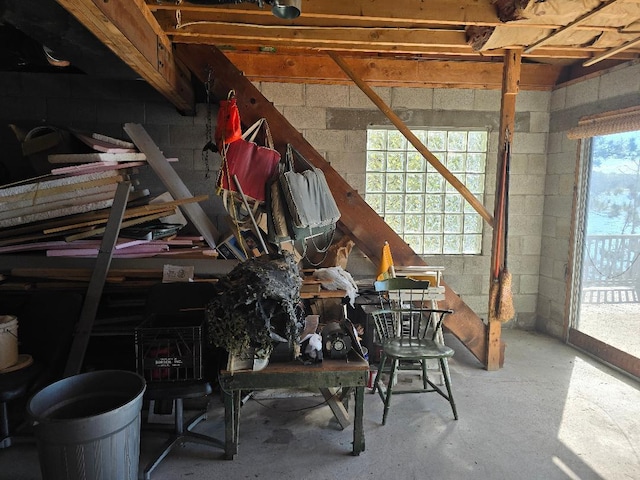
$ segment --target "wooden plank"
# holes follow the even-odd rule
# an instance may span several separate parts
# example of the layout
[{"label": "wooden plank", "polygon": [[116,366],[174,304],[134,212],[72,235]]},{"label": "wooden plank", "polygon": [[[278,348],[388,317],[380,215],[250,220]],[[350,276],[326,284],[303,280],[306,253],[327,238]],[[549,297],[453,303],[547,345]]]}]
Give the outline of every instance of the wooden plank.
[{"label": "wooden plank", "polygon": [[[114,249],[112,254],[113,258],[120,257],[132,257],[149,256],[154,255],[163,251],[168,251],[169,249],[168,245],[140,245],[138,246],[122,250]],[[97,257],[100,252],[100,248],[71,248],[67,249],[52,249],[46,251],[46,257]]]},{"label": "wooden plank", "polygon": [[136,167],[146,165],[146,162],[122,162],[122,163],[111,161],[102,161],[98,162],[81,164],[65,167],[54,168],[50,171],[54,175],[78,175],[84,173],[102,172],[105,171],[127,169],[133,169]]},{"label": "wooden plank", "polygon": [[[200,202],[208,199],[208,195],[200,195],[200,196],[154,204],[149,204],[127,209],[124,215],[124,218],[130,218],[143,215],[147,213],[163,211],[172,211],[177,206],[189,203]],[[102,214],[93,219],[82,222],[78,222],[73,224],[65,225],[44,229],[44,233],[54,233],[81,227],[93,226],[102,223],[106,223],[108,216],[107,214]]]},{"label": "wooden plank", "polygon": [[[15,268],[11,270],[11,276],[22,277],[32,277],[55,278],[66,276],[89,280],[92,274],[92,269],[72,268]],[[142,278],[161,279],[163,274],[162,269],[110,269],[109,275],[119,277]]]},{"label": "wooden plank", "polygon": [[190,74],[175,61],[171,42],[162,31],[143,0],[111,0],[107,2],[100,0],[56,0],[72,15],[129,66],[171,102],[180,112],[194,112],[194,94],[190,79]]},{"label": "wooden plank", "polygon": [[135,145],[131,142],[98,133],[91,133],[91,137],[97,140],[99,140],[115,145],[119,146],[124,148],[135,149]]},{"label": "wooden plank", "polygon": [[[139,149],[147,155],[147,160],[150,165],[168,190],[175,199],[193,198],[193,196],[186,186],[167,161],[165,157],[151,138],[141,125],[132,123],[126,123],[123,128]],[[188,203],[180,207],[205,239],[210,248],[216,248],[216,240],[219,234],[216,228],[200,206],[196,203]]]},{"label": "wooden plank", "polygon": [[[43,233],[48,234],[62,233],[80,229],[84,229],[98,225],[107,224],[108,215],[102,214],[98,218],[81,222],[67,224],[43,230]],[[151,213],[162,213],[167,216],[169,216],[175,213],[175,208],[170,207],[168,208],[160,208],[147,211],[148,210],[129,209],[124,213],[124,218],[128,219],[147,215]]]},{"label": "wooden plank", "polygon": [[603,361],[640,379],[640,358],[617,348],[571,327],[568,333],[568,342],[592,355],[594,355]]},{"label": "wooden plank", "polygon": [[4,199],[22,193],[34,193],[41,192],[48,189],[65,186],[78,184],[79,183],[102,179],[110,177],[115,177],[118,173],[109,171],[105,172],[94,173],[62,178],[55,178],[50,180],[40,181],[31,181],[34,179],[28,179],[26,183],[14,186],[0,188],[0,201],[4,201]]},{"label": "wooden plank", "polygon": [[136,151],[135,146],[131,147],[125,147],[101,139],[95,138],[91,135],[84,134],[79,132],[73,131],[74,136],[86,145],[99,152],[108,153],[135,153]]},{"label": "wooden plank", "polygon": [[57,164],[80,163],[90,163],[102,161],[109,162],[137,162],[146,160],[146,156],[142,153],[80,153],[76,154],[54,154],[48,155],[48,159],[49,163]]},{"label": "wooden plank", "polygon": [[488,212],[484,206],[466,186],[442,164],[438,158],[433,154],[426,147],[391,108],[364,82],[358,77],[355,73],[343,60],[340,56],[332,52],[327,53],[335,62],[339,66],[394,125],[405,137],[439,173],[444,177],[447,182],[453,186],[474,209],[479,214],[485,219],[489,225],[493,225],[493,216]]},{"label": "wooden plank", "polygon": [[119,232],[123,214],[128,200],[131,183],[127,181],[120,183],[115,196],[108,223],[108,229],[103,239],[86,294],[78,323],[75,330],[74,338],[64,372],[64,378],[80,373],[82,367],[91,332],[106,279],[110,266],[113,252]]},{"label": "wooden plank", "polygon": [[56,187],[39,189],[37,186],[26,192],[8,196],[0,197],[0,204],[4,204],[3,208],[11,209],[31,205],[38,205],[70,198],[77,198],[79,192],[86,193],[91,190],[98,189],[111,186],[115,187],[118,182],[123,180],[123,176],[107,176],[109,177],[63,185]]},{"label": "wooden plank", "polygon": [[620,53],[630,49],[640,44],[640,37],[636,38],[627,42],[622,45],[609,49],[604,52],[594,56],[590,59],[582,63],[582,67],[588,67],[600,62],[601,61],[616,55]]},{"label": "wooden plank", "polygon": [[50,210],[43,212],[26,215],[3,220],[0,220],[0,228],[5,228],[28,223],[45,220],[81,213],[85,213],[90,211],[102,209],[111,207],[113,200],[112,198],[99,201],[91,202],[73,206]]},{"label": "wooden plank", "polygon": [[52,199],[51,201],[39,202],[33,205],[28,205],[28,201],[24,202],[14,202],[8,205],[9,209],[0,211],[0,220],[3,220],[18,217],[23,217],[53,210],[66,208],[93,202],[98,202],[112,198],[116,190],[118,184],[110,184],[94,188],[86,189],[75,193],[77,195],[58,199]]},{"label": "wooden plank", "polygon": [[0,240],[0,248],[8,246],[17,245],[24,243],[31,242],[38,242],[38,241],[52,238],[56,238],[54,236],[42,234],[31,234],[29,235],[24,235],[16,236],[5,239]]},{"label": "wooden plank", "polygon": [[93,241],[77,242],[73,244],[70,244],[64,241],[56,240],[48,241],[28,243],[22,245],[8,246],[0,247],[0,253],[12,253],[28,251],[33,251],[57,248],[83,248],[87,246],[93,246],[97,247],[99,244]]},{"label": "wooden plank", "polygon": [[[0,264],[0,273],[10,273],[11,269],[16,268],[82,268],[93,270],[95,263],[94,259],[74,258],[49,258],[27,254],[23,255],[5,255]],[[213,261],[211,257],[202,256],[198,259],[171,258],[171,264],[181,266],[194,266],[196,275],[207,277],[220,277],[228,274],[239,262],[231,260],[218,259]],[[135,262],[135,269],[162,270],[168,260],[160,258],[143,258]],[[118,259],[113,259],[112,266],[115,270],[129,270],[133,263]]]},{"label": "wooden plank", "polygon": [[328,404],[340,426],[343,430],[348,427],[352,423],[350,419],[349,414],[343,403],[339,401],[337,397],[340,389],[335,387],[319,388],[327,404]]},{"label": "wooden plank", "polygon": [[[82,239],[89,238],[106,233],[108,226],[108,221],[107,226],[91,229],[84,232],[66,236],[65,241],[70,242]],[[126,228],[132,226],[137,225],[162,218],[167,216],[167,211],[148,215],[122,222],[122,228]]]},{"label": "wooden plank", "polygon": [[[105,224],[109,214],[107,211],[88,211],[90,212],[66,215],[61,218],[46,219],[28,224],[12,226],[12,228],[0,229],[0,239],[0,245],[10,245],[27,241],[37,240],[43,238],[51,238],[58,235],[54,232],[47,234],[35,233],[46,230],[68,225],[73,222],[89,222],[100,219],[105,219],[101,222]],[[147,190],[135,191],[130,193],[130,200],[140,199],[149,195]]]},{"label": "wooden plank", "polygon": [[[270,126],[276,148],[282,152],[289,142],[312,164],[323,171],[341,213],[341,217],[338,223],[340,230],[351,238],[362,252],[375,264],[379,263],[384,241],[389,241],[395,264],[421,266],[426,265],[425,261],[412,250],[409,245],[390,228],[382,219],[344,179],[313,147],[235,66],[231,64],[221,51],[213,47],[190,45],[178,45],[176,49],[178,56],[204,83],[208,66],[216,72],[216,82],[214,82],[214,93],[216,98],[225,98],[230,88],[235,90],[241,117],[245,123],[250,124],[261,118],[266,118]],[[447,316],[445,325],[472,353],[483,365],[486,360],[486,327],[483,322],[456,293],[443,283],[446,287],[443,307],[454,309],[455,314]]]}]

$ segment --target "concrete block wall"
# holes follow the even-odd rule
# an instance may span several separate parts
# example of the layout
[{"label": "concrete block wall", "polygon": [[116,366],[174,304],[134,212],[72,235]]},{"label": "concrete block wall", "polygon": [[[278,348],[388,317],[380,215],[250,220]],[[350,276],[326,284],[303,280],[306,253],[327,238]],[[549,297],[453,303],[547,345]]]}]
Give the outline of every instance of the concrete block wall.
[{"label": "concrete block wall", "polygon": [[[509,268],[513,275],[513,291],[517,317],[508,325],[531,329],[535,323],[544,197],[550,92],[522,91],[517,98],[517,113],[511,172],[511,198],[509,252]],[[256,86],[331,164],[355,190],[365,193],[366,130],[369,125],[390,125],[389,121],[356,86],[271,83],[261,83]],[[498,143],[500,92],[495,90],[394,88],[373,88],[379,96],[411,127],[431,127],[488,128],[490,137],[487,161],[484,206],[493,213]],[[482,256],[436,256],[425,258],[428,264],[445,266],[445,281],[463,297],[464,301],[484,319],[487,315],[492,229],[485,224]],[[349,259],[348,270],[357,278],[374,277],[376,268],[361,252],[354,250]]]},{"label": "concrete block wall", "polygon": [[[29,128],[42,124],[98,132],[125,139],[122,123],[133,122],[142,124],[167,157],[180,158],[173,167],[195,195],[213,193],[219,156],[210,153],[211,178],[206,179],[202,148],[206,142],[206,105],[199,104],[194,117],[182,116],[154,90],[142,82],[91,79],[82,75],[10,73],[0,73],[0,119],[3,125],[15,124]],[[537,305],[545,188],[546,157],[550,92],[521,91],[517,99],[517,111],[511,173],[509,268],[513,275],[513,289],[517,318],[509,324],[525,328],[534,326]],[[262,83],[257,85],[264,94],[356,190],[363,192],[367,125],[389,125],[386,118],[356,86]],[[495,90],[376,88],[377,92],[410,127],[484,127],[490,131],[484,205],[493,213],[498,142],[500,94]],[[445,279],[481,317],[486,318],[488,296],[492,229],[485,225],[482,256],[450,256],[425,258],[428,264],[446,266]],[[349,270],[357,278],[372,278],[377,268],[362,253],[355,251],[350,257]],[[213,195],[202,206],[221,232],[227,229],[224,210],[218,197]],[[155,195],[165,190],[150,169],[141,169],[139,181]],[[4,126],[0,142],[5,152],[16,150],[15,137]]]},{"label": "concrete block wall", "polygon": [[569,274],[572,260],[570,256],[572,233],[572,219],[574,204],[573,192],[576,181],[576,169],[579,165],[580,141],[568,139],[566,135],[569,129],[576,126],[581,117],[634,106],[640,104],[640,62],[635,61],[614,68],[603,74],[557,88],[551,94],[547,168],[539,282],[539,292],[537,306],[537,329],[558,337],[563,337],[565,321],[568,321],[567,298],[568,292],[566,286],[570,279]]}]

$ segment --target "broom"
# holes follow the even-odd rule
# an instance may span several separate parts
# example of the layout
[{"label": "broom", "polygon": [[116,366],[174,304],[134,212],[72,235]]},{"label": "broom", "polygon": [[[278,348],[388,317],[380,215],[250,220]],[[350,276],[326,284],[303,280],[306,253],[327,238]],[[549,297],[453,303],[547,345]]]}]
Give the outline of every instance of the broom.
[{"label": "broom", "polygon": [[498,187],[496,192],[497,200],[494,216],[495,220],[494,231],[492,246],[493,257],[492,272],[489,295],[489,321],[497,321],[496,315],[497,309],[498,295],[502,258],[502,240],[504,228],[503,219],[504,221],[504,202],[506,155],[506,142],[499,170]]},{"label": "broom", "polygon": [[493,303],[495,310],[495,319],[503,323],[512,319],[515,315],[511,288],[512,278],[507,266],[508,236],[508,215],[509,193],[509,175],[510,153],[510,145],[508,139],[505,148],[505,164],[503,174],[504,174],[503,183],[503,222],[503,232],[501,232],[504,244],[503,250],[504,250],[503,268],[499,273],[496,291],[495,303]]}]

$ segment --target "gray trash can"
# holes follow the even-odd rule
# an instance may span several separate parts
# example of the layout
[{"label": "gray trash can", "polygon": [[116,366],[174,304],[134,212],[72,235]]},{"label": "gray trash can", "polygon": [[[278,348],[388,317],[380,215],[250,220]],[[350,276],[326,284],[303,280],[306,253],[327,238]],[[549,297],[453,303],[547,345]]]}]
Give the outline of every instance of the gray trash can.
[{"label": "gray trash can", "polygon": [[75,375],[49,385],[36,394],[28,401],[27,412],[34,422],[34,431],[38,447],[38,453],[43,480],[137,480],[138,474],[140,443],[140,420],[143,396],[146,386],[144,378],[132,372],[117,370],[104,370]]}]

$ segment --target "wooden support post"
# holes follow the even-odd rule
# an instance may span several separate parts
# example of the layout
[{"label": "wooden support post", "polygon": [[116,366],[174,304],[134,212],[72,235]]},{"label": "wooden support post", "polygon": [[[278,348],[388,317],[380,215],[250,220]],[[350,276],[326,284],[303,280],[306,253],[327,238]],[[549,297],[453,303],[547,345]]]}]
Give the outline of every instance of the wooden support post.
[{"label": "wooden support post", "polygon": [[[512,142],[515,125],[516,97],[518,92],[521,66],[521,50],[512,49],[505,52],[500,116],[499,139],[497,176],[502,170],[500,166],[504,158],[506,141]],[[494,307],[490,299],[488,308],[487,353],[487,359],[485,363],[487,370],[497,370],[502,366],[504,359],[504,352],[501,340],[501,322],[496,319]],[[498,251],[495,247],[497,243],[497,236],[501,234],[494,227],[493,236],[491,265],[493,266],[497,256],[502,256],[502,251]],[[496,186],[496,193],[494,217],[498,207],[499,177]],[[494,281],[494,274],[493,269],[490,274],[490,282]]]},{"label": "wooden support post", "polygon": [[122,220],[128,199],[131,184],[128,180],[118,184],[106,229],[95,264],[83,305],[78,323],[75,330],[74,338],[64,372],[64,378],[80,373],[98,307],[111,262],[113,252],[119,233]]}]

